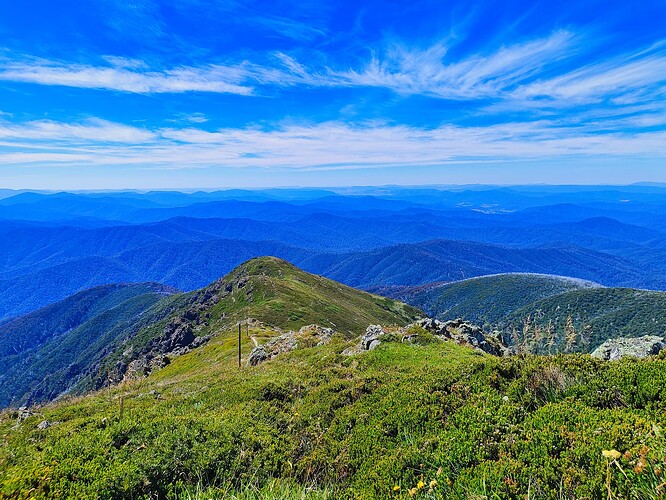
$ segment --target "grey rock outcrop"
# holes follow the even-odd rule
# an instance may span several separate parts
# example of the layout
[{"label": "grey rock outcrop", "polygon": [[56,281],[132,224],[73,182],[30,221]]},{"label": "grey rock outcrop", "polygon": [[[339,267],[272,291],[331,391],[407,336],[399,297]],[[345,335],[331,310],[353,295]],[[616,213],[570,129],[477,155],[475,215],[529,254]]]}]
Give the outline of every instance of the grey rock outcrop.
[{"label": "grey rock outcrop", "polygon": [[[123,351],[123,358],[115,363],[111,369],[101,369],[101,363],[91,368],[89,372],[94,378],[93,385],[95,389],[117,384],[123,381],[148,376],[153,370],[161,368],[169,363],[169,358],[185,354],[209,341],[214,334],[200,335],[201,332],[210,321],[210,310],[224,298],[239,290],[244,289],[249,301],[253,290],[247,286],[249,277],[241,277],[234,283],[220,280],[207,287],[192,294],[186,308],[182,313],[171,316],[168,309],[159,319],[168,319],[160,335],[152,339],[139,349],[129,344]],[[111,352],[104,352],[102,358]]]},{"label": "grey rock outcrop", "polygon": [[361,350],[371,350],[377,347],[381,342],[380,337],[386,334],[383,328],[379,325],[369,325],[366,329],[365,334],[361,338]]},{"label": "grey rock outcrop", "polygon": [[48,421],[48,420],[44,420],[37,425],[37,429],[41,430],[45,430],[52,426],[51,422]]},{"label": "grey rock outcrop", "polygon": [[268,359],[268,354],[263,346],[260,345],[254,348],[251,352],[248,358],[248,364],[251,366],[255,366],[264,361]]},{"label": "grey rock outcrop", "polygon": [[299,347],[308,347],[317,346],[329,343],[334,333],[332,329],[313,324],[300,328],[298,332],[289,331],[278,336],[261,345],[254,348],[248,358],[248,364],[254,366],[262,362],[284,353],[289,352]]},{"label": "grey rock outcrop", "polygon": [[29,408],[24,406],[19,408],[18,411],[17,419],[19,423],[22,422],[33,415],[34,414]]},{"label": "grey rock outcrop", "polygon": [[408,329],[413,326],[419,326],[433,334],[455,342],[462,345],[467,345],[492,355],[501,356],[506,354],[507,349],[498,337],[486,333],[478,326],[460,319],[451,320],[444,322],[430,318],[425,318],[405,327]]},{"label": "grey rock outcrop", "polygon": [[666,348],[666,339],[661,337],[649,335],[635,338],[619,338],[607,340],[591,353],[592,356],[603,360],[617,360],[626,356],[642,358],[657,354],[662,350]]},{"label": "grey rock outcrop", "polygon": [[392,340],[395,339],[395,335],[399,335],[402,342],[419,345],[423,340],[419,338],[419,332],[424,330],[442,341],[452,341],[462,345],[466,345],[487,353],[498,356],[506,355],[509,351],[502,341],[501,336],[486,333],[478,326],[459,319],[444,322],[431,318],[423,318],[402,328],[385,330],[381,325],[369,325],[357,345],[345,349],[341,354],[352,355],[375,348],[382,343],[382,337],[388,334],[392,334]]}]

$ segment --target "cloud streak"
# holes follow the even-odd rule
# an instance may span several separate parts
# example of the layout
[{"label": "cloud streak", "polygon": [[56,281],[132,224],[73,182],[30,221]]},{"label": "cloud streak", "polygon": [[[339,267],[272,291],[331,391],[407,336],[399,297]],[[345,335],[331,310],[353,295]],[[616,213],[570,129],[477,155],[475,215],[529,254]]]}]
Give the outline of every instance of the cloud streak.
[{"label": "cloud streak", "polygon": [[145,63],[135,62],[131,65],[97,66],[78,64],[68,64],[58,61],[51,61],[40,59],[19,62],[9,62],[0,66],[0,80],[91,89],[101,89],[142,94],[196,92],[228,93],[244,95],[252,94],[252,88],[238,83],[245,79],[242,67],[228,67],[216,65],[210,65],[198,68],[190,67],[179,67],[165,71],[153,71],[145,70]]},{"label": "cloud streak", "polygon": [[52,122],[31,122],[23,124],[0,123],[0,165],[32,164],[37,165],[137,165],[168,170],[189,168],[246,167],[283,170],[310,170],[363,169],[387,166],[423,166],[472,161],[483,162],[499,162],[522,159],[544,159],[581,157],[607,158],[624,156],[639,157],[663,157],[666,153],[666,131],[655,131],[630,134],[619,132],[599,134],[592,128],[564,127],[550,121],[526,123],[510,123],[487,127],[467,127],[445,126],[433,129],[423,129],[401,125],[373,124],[354,126],[338,122],[329,122],[313,125],[284,125],[272,130],[250,128],[209,131],[197,128],[176,129],[168,128],[149,130],[96,120],[76,125]]},{"label": "cloud streak", "polygon": [[32,58],[0,59],[0,80],[144,94],[196,92],[237,94],[247,96],[295,87],[310,88],[378,88],[391,90],[399,95],[420,95],[441,99],[507,103],[517,109],[544,108],[558,108],[603,102],[612,107],[647,101],[666,96],[666,43],[660,42],[646,49],[618,55],[583,66],[571,66],[570,60],[585,51],[584,38],[568,31],[556,31],[545,37],[498,48],[485,54],[473,54],[458,60],[450,60],[448,45],[436,43],[424,49],[413,49],[397,43],[388,43],[384,49],[374,51],[368,61],[345,66],[343,62],[328,66],[311,66],[286,53],[256,54],[258,62],[246,60],[223,64],[213,63],[196,66],[182,66],[166,69],[152,68],[144,61],[106,56],[104,65],[79,64]]}]

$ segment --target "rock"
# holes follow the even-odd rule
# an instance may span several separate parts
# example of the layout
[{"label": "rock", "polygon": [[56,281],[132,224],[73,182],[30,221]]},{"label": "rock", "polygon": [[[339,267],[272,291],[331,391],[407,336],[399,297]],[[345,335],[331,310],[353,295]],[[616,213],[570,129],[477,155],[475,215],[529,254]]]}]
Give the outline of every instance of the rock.
[{"label": "rock", "polygon": [[248,364],[251,366],[255,366],[264,361],[268,359],[268,354],[263,346],[256,346],[251,352],[248,358]]},{"label": "rock", "polygon": [[52,424],[47,420],[43,420],[40,424],[37,425],[37,429],[44,430],[49,428]]},{"label": "rock", "polygon": [[329,343],[335,331],[333,329],[320,326],[315,324],[311,324],[300,328],[298,332],[289,331],[274,338],[262,345],[254,348],[248,359],[248,364],[253,366],[257,364],[281,354],[289,352],[297,348],[320,346]]},{"label": "rock", "polygon": [[351,356],[359,354],[362,352],[362,348],[357,344],[352,346],[351,346],[344,349],[341,353],[341,355],[347,356]]},{"label": "rock", "polygon": [[151,370],[154,369],[159,369],[163,368],[169,364],[170,364],[170,360],[168,356],[161,354],[159,354],[152,359],[150,360],[150,364]]},{"label": "rock", "polygon": [[380,343],[379,338],[386,333],[383,328],[379,325],[369,325],[366,329],[365,334],[361,338],[361,348],[364,350],[370,350],[376,348]]},{"label": "rock", "polygon": [[333,329],[314,324],[301,327],[296,335],[297,339],[307,346],[313,345],[320,346],[329,343],[335,331]]},{"label": "rock", "polygon": [[504,355],[509,351],[503,343],[500,336],[491,334],[487,334],[478,326],[460,319],[460,318],[443,322],[436,319],[428,318],[424,318],[413,323],[404,328],[406,333],[411,328],[417,326],[441,338],[451,340],[462,345],[467,345],[487,353],[498,356]]},{"label": "rock", "polygon": [[634,338],[617,338],[607,340],[591,353],[592,356],[603,360],[617,360],[623,357],[628,356],[639,358],[645,358],[645,357],[658,354],[662,350],[666,348],[666,340],[661,337],[648,335]]},{"label": "rock", "polygon": [[143,357],[132,361],[128,364],[123,377],[123,381],[135,380],[143,378],[147,376],[150,372],[150,367],[147,359]]},{"label": "rock", "polygon": [[446,328],[446,324],[436,319],[430,318],[425,318],[415,322],[411,324],[406,327],[408,329],[413,326],[419,326],[431,333],[437,335],[446,335],[447,331]]},{"label": "rock", "polygon": [[164,334],[158,339],[154,350],[162,354],[171,353],[180,348],[187,347],[195,340],[195,336],[193,332],[192,324],[185,319],[180,317],[175,317],[166,325]]},{"label": "rock", "polygon": [[17,419],[19,423],[22,422],[33,415],[34,413],[27,407],[20,407],[18,410],[18,415]]},{"label": "rock", "polygon": [[24,421],[30,417],[35,414],[26,406],[18,408],[17,414],[17,420],[16,424],[12,428],[12,430],[16,430],[20,428],[23,421]]},{"label": "rock", "polygon": [[440,340],[447,340],[472,347],[478,350],[497,356],[507,355],[509,351],[508,347],[503,343],[501,335],[496,332],[492,334],[487,334],[478,326],[459,319],[444,322],[431,318],[423,318],[402,328],[386,330],[381,325],[369,325],[362,336],[358,345],[347,348],[341,354],[346,355],[352,355],[375,348],[381,344],[383,336],[389,333],[402,335],[401,339],[403,343],[418,345],[420,341],[419,330],[423,333],[423,329]]}]

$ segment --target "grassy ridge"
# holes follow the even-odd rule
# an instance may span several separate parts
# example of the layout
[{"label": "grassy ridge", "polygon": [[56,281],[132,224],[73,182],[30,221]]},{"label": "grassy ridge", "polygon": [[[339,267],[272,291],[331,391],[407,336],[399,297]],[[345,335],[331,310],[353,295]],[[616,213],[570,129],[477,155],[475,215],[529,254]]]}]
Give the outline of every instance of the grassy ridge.
[{"label": "grassy ridge", "polygon": [[104,385],[114,373],[117,362],[129,363],[150,351],[150,343],[164,336],[169,324],[176,319],[191,326],[195,336],[215,335],[232,327],[239,321],[250,317],[286,330],[314,323],[333,328],[347,336],[359,335],[369,324],[377,323],[405,325],[424,313],[402,303],[354,289],[316,275],[311,275],[280,259],[265,256],[248,261],[223,278],[200,290],[184,294],[167,295],[173,290],[161,285],[111,285],[82,292],[62,302],[0,326],[0,362],[4,362],[5,370],[0,375],[0,407],[53,399],[66,390],[80,392]]},{"label": "grassy ridge", "polygon": [[[618,497],[656,498],[663,476],[666,447],[662,429],[666,429],[666,359],[604,363],[582,356],[492,358],[447,342],[416,346],[390,342],[354,358],[339,354],[350,342],[337,334],[330,345],[299,349],[260,366],[239,370],[235,365],[236,333],[229,330],[146,379],[89,396],[47,406],[13,430],[16,416],[7,410],[0,417],[0,496],[50,498],[119,498],[180,497],[299,498],[304,492],[315,498],[367,498],[410,497],[410,489],[417,498],[523,497],[529,492],[532,498],[606,498],[608,488]],[[601,453],[612,449],[630,453],[616,459],[624,474]],[[44,431],[35,428],[42,419],[57,423]],[[243,356],[252,349],[251,339],[243,337]]]},{"label": "grassy ridge", "polygon": [[395,324],[405,324],[422,315],[420,311],[403,303],[357,290],[320,276],[307,273],[280,259],[268,257],[249,260],[224,278],[223,282],[234,283],[247,281],[247,285],[235,291],[231,300],[222,301],[212,313],[219,316],[223,313],[228,323],[248,316],[285,329],[297,329],[304,325],[316,323],[350,335],[359,335],[370,323]]}]

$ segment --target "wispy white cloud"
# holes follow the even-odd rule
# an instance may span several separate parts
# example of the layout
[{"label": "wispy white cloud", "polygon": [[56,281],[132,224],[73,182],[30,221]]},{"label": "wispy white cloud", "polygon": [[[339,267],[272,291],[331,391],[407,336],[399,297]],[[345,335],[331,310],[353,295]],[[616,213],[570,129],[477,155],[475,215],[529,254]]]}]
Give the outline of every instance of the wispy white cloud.
[{"label": "wispy white cloud", "polygon": [[660,43],[655,50],[633,54],[627,54],[570,71],[562,75],[524,85],[515,91],[512,97],[529,99],[536,98],[548,98],[572,103],[597,101],[614,97],[616,104],[622,105],[641,101],[652,97],[654,91],[663,92],[666,81],[666,48]]},{"label": "wispy white cloud", "polygon": [[326,32],[322,29],[313,26],[287,17],[263,15],[264,16],[254,16],[245,18],[243,23],[258,25],[267,28],[284,37],[299,41],[307,41],[325,36]]},{"label": "wispy white cloud", "polygon": [[454,60],[446,43],[437,43],[422,49],[411,48],[396,42],[374,50],[367,62],[325,65],[307,64],[291,55],[279,52],[257,55],[258,61],[245,60],[221,64],[215,63],[164,69],[151,67],[144,61],[107,56],[105,65],[73,64],[34,58],[0,59],[0,80],[143,93],[207,92],[252,95],[270,89],[293,87],[371,87],[389,89],[400,95],[424,95],[436,98],[481,102],[486,106],[491,99],[496,107],[485,107],[487,112],[515,109],[537,109],[569,107],[588,103],[603,102],[609,106],[625,106],[666,97],[666,41],[645,49],[611,57],[581,66],[572,63],[585,49],[585,38],[568,31],[556,31],[547,36]]},{"label": "wispy white cloud", "polygon": [[81,64],[68,64],[58,61],[51,61],[39,59],[21,61],[0,64],[0,80],[93,89],[102,89],[138,93],[161,93],[204,92],[229,93],[247,95],[252,92],[252,88],[238,83],[245,79],[242,67],[228,67],[216,65],[210,65],[198,68],[190,67],[179,67],[164,71],[147,71],[144,64],[134,61],[131,65],[124,61],[114,66],[96,66]]},{"label": "wispy white cloud", "polygon": [[107,142],[139,144],[153,140],[158,137],[152,132],[135,127],[94,118],[81,123],[66,123],[44,120],[27,122],[18,124],[7,121],[0,121],[0,139],[20,140],[70,142],[83,141],[89,143],[103,143]]},{"label": "wispy white cloud", "polygon": [[519,159],[546,159],[576,157],[608,158],[621,156],[646,157],[666,155],[666,131],[657,131],[629,134],[621,132],[598,134],[594,127],[566,127],[546,120],[529,123],[510,123],[486,127],[466,127],[446,126],[430,129],[376,123],[353,126],[338,122],[329,122],[312,125],[286,124],[271,130],[250,128],[209,131],[196,128],[177,129],[167,128],[148,130],[104,122],[93,121],[78,125],[49,122],[32,122],[21,125],[0,124],[0,164],[20,164],[140,165],[166,169],[227,167],[242,168],[247,167],[286,170],[364,169],[386,166],[427,166],[468,161],[497,162]]},{"label": "wispy white cloud", "polygon": [[350,85],[385,87],[403,94],[423,94],[452,99],[474,99],[500,96],[502,92],[535,75],[546,65],[569,54],[575,38],[571,32],[559,31],[547,37],[526,43],[503,47],[488,55],[475,55],[456,62],[450,63],[446,61],[447,47],[441,44],[436,44],[424,50],[416,50],[395,46],[380,55],[375,55],[369,64],[360,70],[353,70],[332,73],[333,76]]}]

